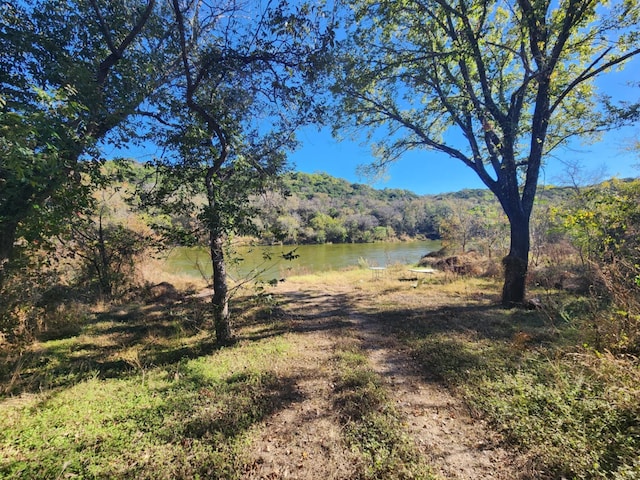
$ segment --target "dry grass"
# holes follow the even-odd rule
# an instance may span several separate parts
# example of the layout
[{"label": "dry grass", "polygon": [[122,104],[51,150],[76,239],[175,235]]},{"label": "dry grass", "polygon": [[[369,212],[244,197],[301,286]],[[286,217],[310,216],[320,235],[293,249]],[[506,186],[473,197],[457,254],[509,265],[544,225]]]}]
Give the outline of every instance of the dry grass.
[{"label": "dry grass", "polygon": [[499,280],[470,277],[464,277],[447,272],[436,272],[432,274],[411,273],[409,265],[393,265],[381,272],[359,268],[337,271],[329,271],[311,275],[291,276],[285,281],[289,284],[312,287],[320,285],[328,291],[349,289],[368,295],[373,295],[379,299],[378,303],[390,305],[419,305],[425,307],[442,305],[443,303],[461,300],[481,303],[499,301]]}]

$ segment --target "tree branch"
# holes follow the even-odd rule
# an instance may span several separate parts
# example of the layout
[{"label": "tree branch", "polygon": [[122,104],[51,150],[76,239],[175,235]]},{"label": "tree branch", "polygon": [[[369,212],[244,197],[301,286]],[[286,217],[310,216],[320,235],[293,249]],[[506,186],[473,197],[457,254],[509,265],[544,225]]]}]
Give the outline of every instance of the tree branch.
[{"label": "tree branch", "polygon": [[550,107],[550,113],[553,113],[557,107],[561,104],[565,97],[578,85],[596,76],[600,73],[629,59],[639,54],[640,54],[640,48],[633,50],[622,56],[608,62],[602,65],[595,70],[591,70],[611,49],[606,50],[596,59],[575,79],[565,88],[558,98]]},{"label": "tree branch", "polygon": [[[103,86],[111,68],[122,58],[124,52],[142,30],[150,17],[155,5],[155,0],[148,0],[147,5],[141,16],[134,25],[131,30],[119,46],[115,46],[112,41],[105,22],[101,20],[101,28],[107,31],[106,36],[106,40],[110,48],[111,52],[100,64],[98,69],[98,73],[96,78],[98,86]],[[92,5],[96,3],[92,0]],[[99,17],[101,17],[98,10]]]}]

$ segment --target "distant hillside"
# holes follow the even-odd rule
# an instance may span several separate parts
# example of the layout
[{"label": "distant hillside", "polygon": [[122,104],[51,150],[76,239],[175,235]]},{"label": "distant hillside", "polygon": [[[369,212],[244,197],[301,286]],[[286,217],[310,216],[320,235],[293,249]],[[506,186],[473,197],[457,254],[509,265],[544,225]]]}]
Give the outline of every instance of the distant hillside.
[{"label": "distant hillside", "polygon": [[324,193],[333,198],[357,195],[364,196],[378,200],[390,200],[405,199],[409,200],[418,199],[418,195],[410,191],[402,189],[377,189],[365,184],[351,183],[343,179],[334,177],[324,173],[320,173],[308,174],[300,172],[295,172],[284,175],[284,181],[285,187],[292,193],[302,196],[313,196],[319,193]]},{"label": "distant hillside", "polygon": [[449,203],[467,204],[471,208],[479,203],[498,206],[490,192],[482,190],[466,191],[460,195],[453,194],[433,196],[429,195],[420,196],[411,191],[399,189],[375,189],[367,185],[354,183],[322,173],[311,174],[295,172],[284,175],[282,196],[274,191],[261,198],[262,213],[259,220],[266,241],[291,243],[362,242],[415,238],[427,238],[436,239],[440,237],[440,222],[446,217]]},{"label": "distant hillside", "polygon": [[[411,191],[400,189],[377,189],[365,184],[352,183],[325,173],[313,173],[289,172],[281,178],[280,187],[254,197],[254,206],[258,212],[255,222],[260,232],[260,240],[267,243],[320,243],[367,242],[417,238],[438,239],[453,227],[465,229],[464,223],[484,221],[484,229],[505,229],[507,224],[498,202],[488,189],[467,189],[452,193],[433,195],[418,195]],[[537,203],[547,206],[562,203],[575,191],[568,187],[539,187]],[[138,181],[150,172],[144,166],[137,164],[132,166],[133,175]]]},{"label": "distant hillside", "polygon": [[[495,196],[487,189],[466,189],[456,192],[434,195],[418,195],[411,191],[399,189],[376,189],[364,184],[353,183],[324,173],[311,174],[295,172],[283,176],[283,196],[271,191],[262,202],[262,212],[259,222],[263,228],[265,241],[290,243],[361,242],[415,238],[439,239],[444,231],[450,230],[452,224],[460,228],[474,216],[476,224],[484,222],[484,226],[477,228],[507,230],[507,221]],[[575,193],[575,189],[568,187],[539,186],[537,203],[542,206],[533,212],[542,216],[547,206],[560,204]]]}]

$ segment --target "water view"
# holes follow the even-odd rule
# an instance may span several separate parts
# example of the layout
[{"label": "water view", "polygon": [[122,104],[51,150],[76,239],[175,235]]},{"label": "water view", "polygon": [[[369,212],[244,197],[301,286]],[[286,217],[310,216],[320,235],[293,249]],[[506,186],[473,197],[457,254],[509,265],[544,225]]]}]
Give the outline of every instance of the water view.
[{"label": "water view", "polygon": [[[400,242],[357,244],[335,244],[282,246],[237,247],[229,262],[228,273],[233,278],[242,278],[260,271],[262,279],[281,278],[289,275],[341,269],[362,264],[374,267],[382,267],[394,264],[415,265],[425,254],[439,249],[441,245],[439,241],[417,241],[413,242]],[[193,248],[181,247],[173,250],[167,260],[168,270],[173,273],[184,273],[195,276],[211,276],[211,269],[207,250],[203,248]],[[290,261],[282,257],[288,254],[294,257]]]}]

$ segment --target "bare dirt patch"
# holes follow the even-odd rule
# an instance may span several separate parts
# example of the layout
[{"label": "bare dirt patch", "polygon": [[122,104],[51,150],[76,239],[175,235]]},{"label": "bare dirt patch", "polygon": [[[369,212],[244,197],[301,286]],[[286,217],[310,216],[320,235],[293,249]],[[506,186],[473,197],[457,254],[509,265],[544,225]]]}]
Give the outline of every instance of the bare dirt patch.
[{"label": "bare dirt patch", "polygon": [[[300,296],[290,291],[296,307],[287,312],[294,330],[290,337],[295,349],[293,356],[295,362],[287,367],[295,371],[299,379],[297,387],[302,400],[291,407],[280,411],[265,422],[257,440],[254,444],[254,449],[245,478],[250,479],[350,479],[353,468],[353,454],[346,449],[342,439],[341,428],[337,415],[332,406],[332,366],[331,361],[336,334],[342,322],[327,313],[323,306],[325,296]],[[296,310],[306,312],[301,315]]]}]

